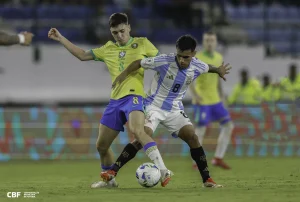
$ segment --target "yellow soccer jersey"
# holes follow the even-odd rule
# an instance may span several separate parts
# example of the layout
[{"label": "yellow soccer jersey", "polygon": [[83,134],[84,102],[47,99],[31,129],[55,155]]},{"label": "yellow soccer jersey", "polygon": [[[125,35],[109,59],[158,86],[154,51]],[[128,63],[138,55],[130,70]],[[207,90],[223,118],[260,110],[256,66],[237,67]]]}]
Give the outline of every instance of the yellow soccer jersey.
[{"label": "yellow soccer jersey", "polygon": [[[138,37],[134,37],[129,40],[127,44],[123,46],[119,46],[111,41],[108,42],[103,46],[99,48],[93,49],[91,51],[94,57],[94,60],[104,62],[107,66],[113,83],[118,75],[134,61],[140,59],[147,57],[155,57],[158,53],[158,49],[146,38]],[[111,99],[119,99],[128,95],[139,95],[144,96],[144,70],[145,69],[141,68],[133,74],[129,75],[124,82],[114,88],[111,93]]]},{"label": "yellow soccer jersey", "polygon": [[[195,86],[196,92],[202,99],[201,105],[212,105],[217,103],[221,101],[220,98],[218,88],[219,77],[218,74],[211,74],[207,73],[209,74],[201,74],[195,81]],[[204,62],[207,64],[214,65],[212,66],[218,67],[222,64],[223,60],[223,59],[222,55],[217,52],[215,52],[211,55],[210,55],[204,51],[200,51],[202,52],[197,53],[195,57]]]}]

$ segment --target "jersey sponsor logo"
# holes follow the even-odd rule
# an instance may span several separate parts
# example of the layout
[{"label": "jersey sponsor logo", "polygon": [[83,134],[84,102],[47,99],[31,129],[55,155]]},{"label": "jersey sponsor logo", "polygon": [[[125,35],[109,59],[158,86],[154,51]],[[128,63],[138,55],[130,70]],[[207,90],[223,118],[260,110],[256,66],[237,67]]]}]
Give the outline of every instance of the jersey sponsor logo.
[{"label": "jersey sponsor logo", "polygon": [[130,46],[134,49],[136,49],[138,46],[138,44],[136,43],[134,43]]},{"label": "jersey sponsor logo", "polygon": [[126,51],[120,51],[119,54],[119,58],[124,58],[126,54]]}]

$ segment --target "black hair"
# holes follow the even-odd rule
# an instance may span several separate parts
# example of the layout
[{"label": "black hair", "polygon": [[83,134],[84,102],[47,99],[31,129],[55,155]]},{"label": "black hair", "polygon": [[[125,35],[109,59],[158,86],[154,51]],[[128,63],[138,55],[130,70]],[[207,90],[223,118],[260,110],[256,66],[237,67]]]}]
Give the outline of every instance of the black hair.
[{"label": "black hair", "polygon": [[264,74],[263,75],[263,79],[270,79],[270,75],[266,73]]},{"label": "black hair", "polygon": [[295,69],[297,69],[297,65],[293,63],[293,64],[290,65],[290,70]]},{"label": "black hair", "polygon": [[109,26],[111,27],[115,27],[121,24],[128,24],[128,16],[124,13],[115,13],[111,15],[109,19]]},{"label": "black hair", "polygon": [[245,66],[240,70],[240,74],[243,75],[248,75],[248,68],[249,67]]},{"label": "black hair", "polygon": [[191,50],[192,52],[195,51],[197,45],[197,41],[193,36],[189,35],[184,35],[180,37],[176,42],[176,48],[177,48],[181,51]]}]

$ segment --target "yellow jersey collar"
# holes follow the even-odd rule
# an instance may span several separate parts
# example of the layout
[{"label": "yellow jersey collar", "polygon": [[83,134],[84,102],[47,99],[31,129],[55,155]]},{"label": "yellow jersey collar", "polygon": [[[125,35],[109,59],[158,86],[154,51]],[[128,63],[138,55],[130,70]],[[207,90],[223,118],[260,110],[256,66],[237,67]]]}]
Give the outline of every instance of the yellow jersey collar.
[{"label": "yellow jersey collar", "polygon": [[134,38],[132,37],[130,37],[130,38],[126,44],[122,46],[121,46],[117,43],[115,44],[119,47],[124,47],[132,43]]},{"label": "yellow jersey collar", "polygon": [[211,54],[208,52],[204,50],[203,49],[203,54],[207,56],[208,57],[213,58],[214,56],[214,52]]}]

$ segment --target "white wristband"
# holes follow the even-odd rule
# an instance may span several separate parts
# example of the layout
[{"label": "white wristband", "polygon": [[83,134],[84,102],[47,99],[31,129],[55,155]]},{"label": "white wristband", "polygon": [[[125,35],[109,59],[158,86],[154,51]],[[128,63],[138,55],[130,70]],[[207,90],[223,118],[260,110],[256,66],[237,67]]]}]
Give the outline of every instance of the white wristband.
[{"label": "white wristband", "polygon": [[18,34],[19,39],[19,43],[22,44],[26,43],[25,42],[25,36],[22,34]]}]

